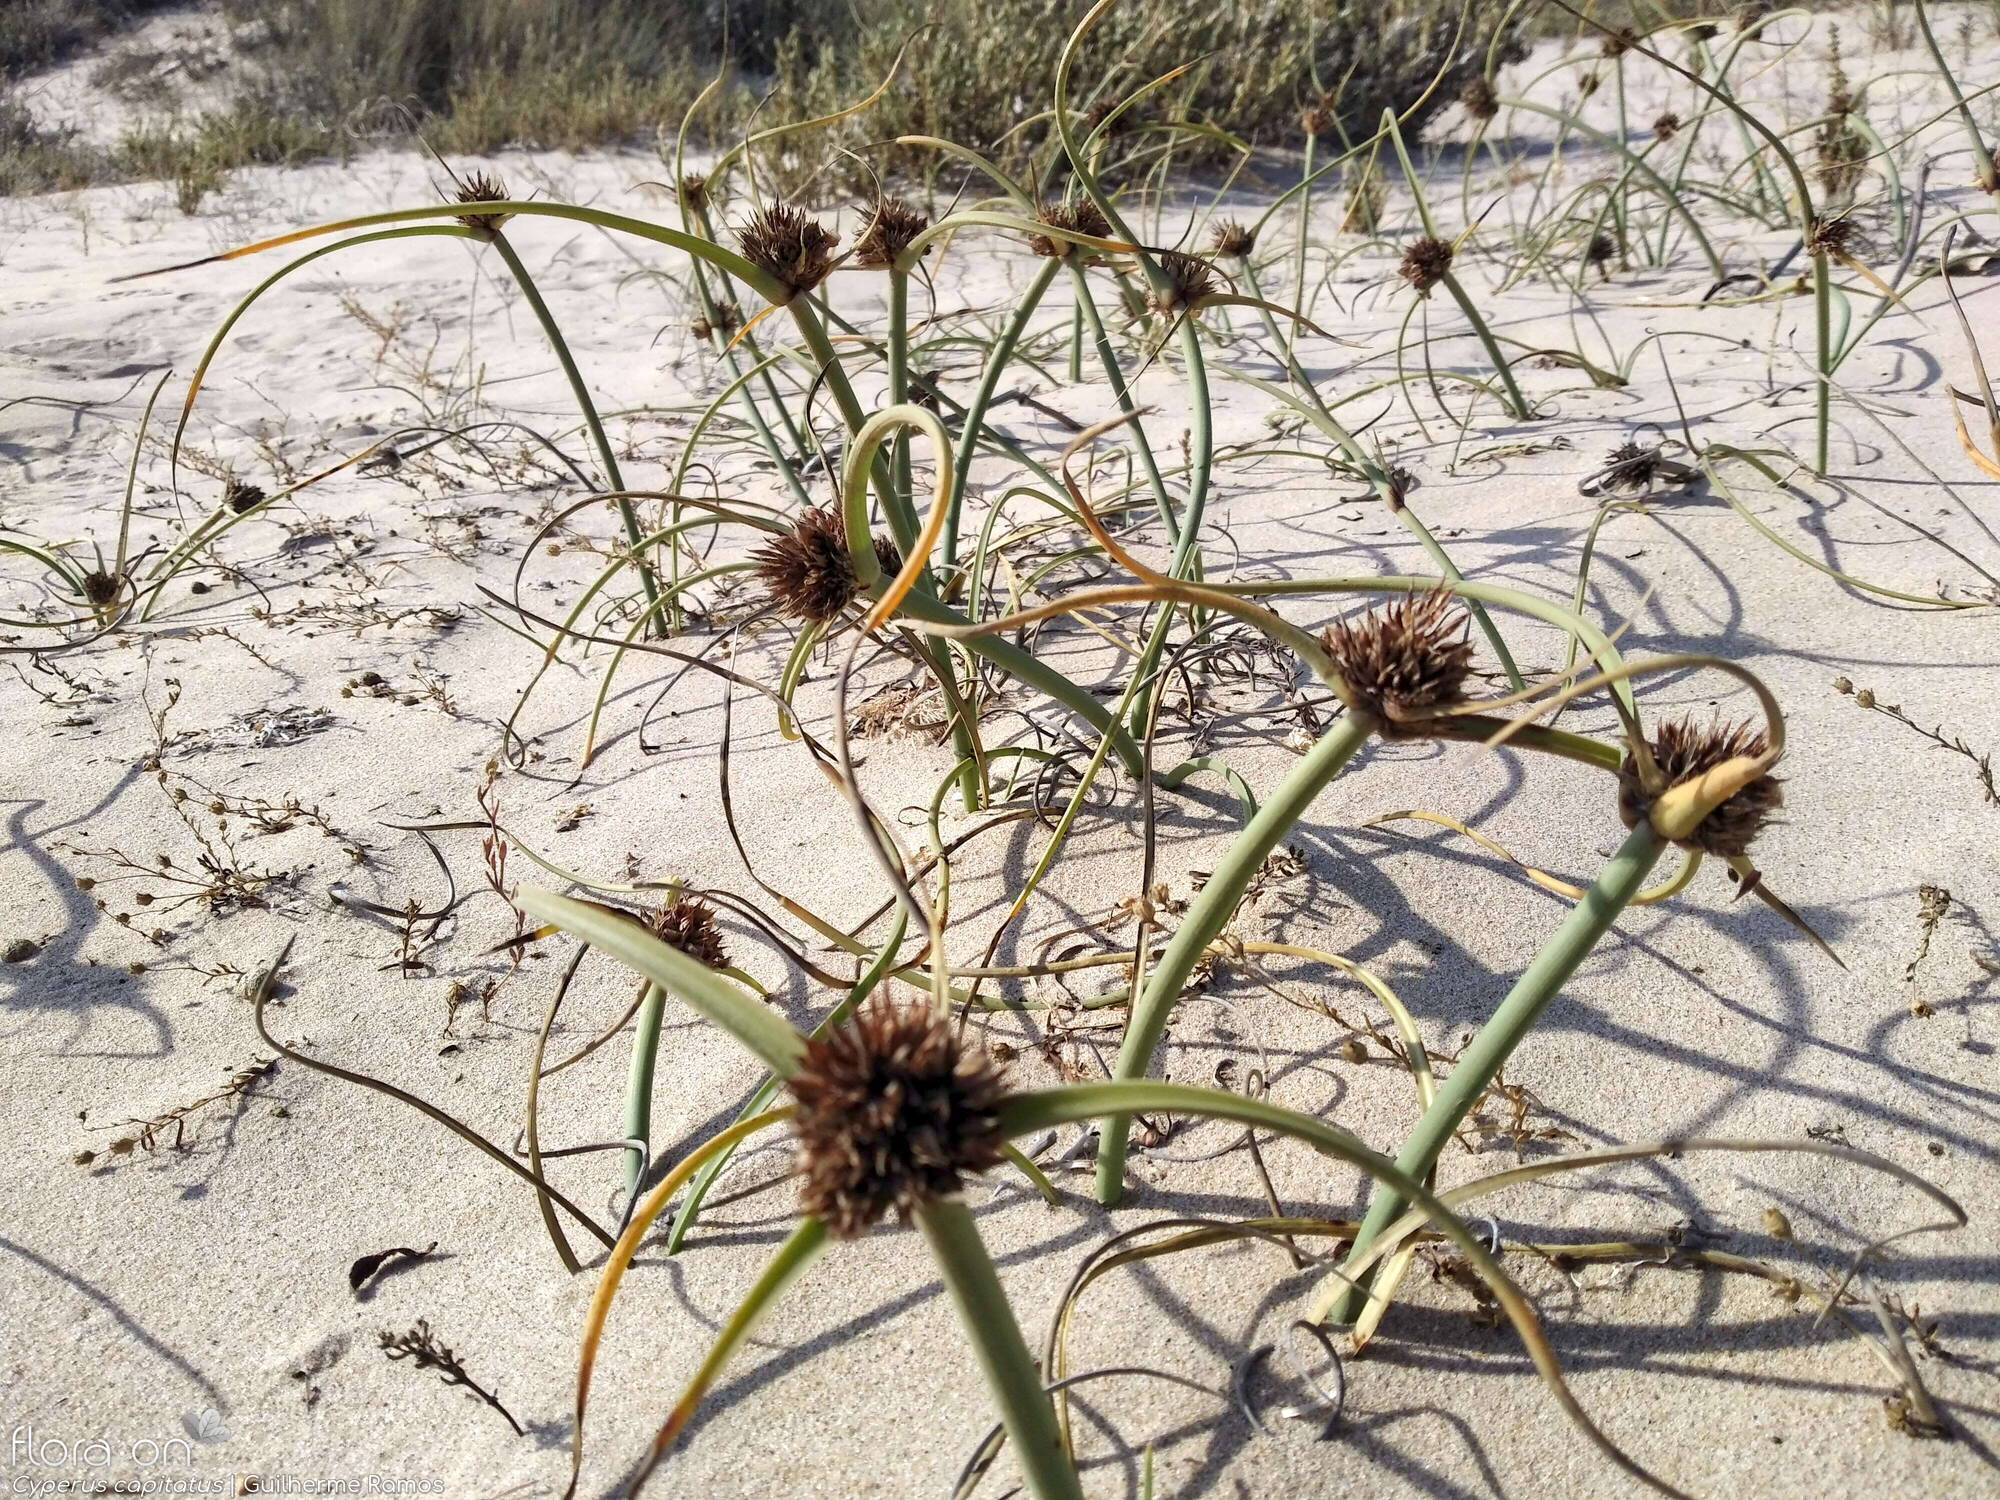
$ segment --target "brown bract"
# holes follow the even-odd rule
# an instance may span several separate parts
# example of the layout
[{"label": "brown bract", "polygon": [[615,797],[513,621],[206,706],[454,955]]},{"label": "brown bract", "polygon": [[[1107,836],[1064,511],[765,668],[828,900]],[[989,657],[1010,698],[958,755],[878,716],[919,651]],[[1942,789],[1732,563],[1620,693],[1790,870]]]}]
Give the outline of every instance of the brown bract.
[{"label": "brown bract", "polygon": [[[1695,780],[1732,759],[1764,755],[1770,745],[1763,731],[1750,720],[1728,726],[1717,721],[1703,726],[1690,717],[1661,723],[1650,742],[1651,756],[1665,779],[1665,789]],[[1767,772],[1713,809],[1687,838],[1674,841],[1683,849],[1696,849],[1725,858],[1741,856],[1783,803],[1782,781]],[[1628,753],[1619,770],[1619,812],[1628,829],[1649,818],[1654,800],[1642,785],[1636,758]]]},{"label": "brown bract", "polygon": [[[834,511],[815,507],[803,511],[791,530],[774,537],[750,555],[756,571],[773,603],[786,615],[825,624],[839,618],[861,590],[846,543],[843,519]],[[884,573],[895,574],[903,564],[895,546],[887,538],[877,537],[873,540],[878,564]]]},{"label": "brown bract", "polygon": [[[1038,217],[1042,223],[1054,228],[1106,240],[1111,232],[1109,223],[1094,200],[1084,198],[1070,202],[1049,201],[1042,204]],[[1088,259],[1096,259],[1088,250],[1069,241],[1042,234],[1029,234],[1028,243],[1034,254],[1045,257],[1062,258],[1082,250]]]},{"label": "brown bract", "polygon": [[1428,725],[1461,700],[1472,657],[1467,615],[1451,594],[1443,591],[1402,597],[1351,622],[1337,622],[1321,634],[1321,645],[1334,660],[1350,691],[1350,707],[1380,720],[1386,738],[1422,738]]},{"label": "brown bract", "polygon": [[699,899],[685,898],[664,905],[648,918],[653,933],[669,946],[712,969],[720,970],[728,967],[728,957],[714,908]]},{"label": "brown bract", "polygon": [[776,204],[755,213],[737,228],[739,247],[745,258],[786,287],[785,304],[818,286],[832,270],[833,252],[839,243],[839,236],[802,211],[785,204]]},{"label": "brown bract", "polygon": [[[481,172],[474,172],[461,181],[454,201],[463,204],[474,204],[507,201],[510,195],[503,181],[497,177]],[[489,233],[497,232],[512,216],[511,214],[467,213],[456,216],[457,222],[469,228]]]},{"label": "brown bract", "polygon": [[1397,273],[1420,294],[1426,296],[1449,272],[1454,256],[1453,248],[1449,242],[1429,235],[1417,238],[1406,245]]},{"label": "brown bract", "polygon": [[927,215],[900,199],[883,198],[876,205],[870,222],[856,241],[854,252],[855,265],[867,269],[889,269],[898,261],[911,244],[932,223]]},{"label": "brown bract", "polygon": [[966,1179],[986,1172],[1003,1160],[1004,1139],[995,1110],[1005,1091],[1001,1075],[983,1056],[963,1048],[956,1028],[921,1004],[905,1008],[877,999],[843,1025],[809,1041],[800,1069],[789,1081],[802,1177],[800,1204],[837,1238],[855,1239],[892,1211],[905,1220],[916,1207],[960,1192]]}]

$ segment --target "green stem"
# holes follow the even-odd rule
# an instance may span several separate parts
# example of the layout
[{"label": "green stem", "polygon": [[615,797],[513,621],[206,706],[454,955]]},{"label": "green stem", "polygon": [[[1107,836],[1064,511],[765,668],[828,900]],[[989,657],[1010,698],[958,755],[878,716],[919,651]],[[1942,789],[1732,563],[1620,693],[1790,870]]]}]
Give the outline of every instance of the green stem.
[{"label": "green stem", "polygon": [[942,542],[943,558],[947,567],[955,565],[964,498],[977,448],[977,438],[998,385],[1029,320],[1062,265],[1061,259],[1050,257],[1041,267],[1012,318],[992,347],[977,390],[962,417],[961,429],[953,457],[954,481]]},{"label": "green stem", "polygon": [[919,1207],[912,1216],[926,1239],[983,1372],[1030,1494],[1038,1500],[1082,1500],[1082,1490],[1073,1464],[1065,1450],[1040,1371],[1023,1338],[996,1271],[969,1211],[957,1200],[937,1200]]},{"label": "green stem", "polygon": [[[1144,1078],[1187,978],[1207,948],[1225,929],[1262,862],[1307,811],[1319,792],[1338,775],[1378,726],[1371,716],[1350,711],[1305,754],[1237,837],[1166,946],[1130,1016],[1113,1074],[1114,1079],[1133,1080]],[[1101,1203],[1114,1204],[1121,1197],[1130,1118],[1121,1114],[1102,1121],[1097,1163],[1097,1192]]]},{"label": "green stem", "polygon": [[[1551,1001],[1646,883],[1646,879],[1665,848],[1665,840],[1643,820],[1629,835],[1590,888],[1539,952],[1459,1058],[1405,1142],[1396,1163],[1409,1177],[1422,1179],[1432,1171],[1445,1145]],[[1350,1250],[1349,1259],[1359,1256],[1409,1207],[1403,1196],[1392,1191],[1377,1192]],[[1362,1293],[1351,1288],[1334,1299],[1329,1317],[1338,1322],[1351,1321]]]},{"label": "green stem", "polygon": [[1153,495],[1168,540],[1178,546],[1181,535],[1181,529],[1142,423],[1137,414],[1140,409],[1132,397],[1098,309],[1089,291],[1084,271],[1073,255],[1065,259],[1071,266],[1077,302],[1120,410],[1130,419],[1127,423]]},{"label": "green stem", "polygon": [[[613,450],[580,371],[558,326],[528,271],[502,231],[491,230],[490,240],[522,291],[560,363],[604,469],[610,490],[620,492],[627,488]],[[630,501],[621,498],[615,502],[639,571],[650,610],[659,603],[658,584],[648,563],[640,553],[641,531]]]},{"label": "green stem", "polygon": [[1831,269],[1828,256],[1822,251],[1812,255],[1816,353],[1815,410],[1815,473],[1822,477],[1827,474],[1830,461],[1830,418],[1833,370],[1837,362],[1831,329]]},{"label": "green stem", "polygon": [[[628,1140],[650,1143],[651,1102],[657,1052],[662,1030],[667,994],[658,984],[648,984],[637,1015],[623,1116],[623,1135]],[[625,1154],[625,1182],[628,1195],[638,1191],[646,1160],[646,1151],[629,1147]]]}]

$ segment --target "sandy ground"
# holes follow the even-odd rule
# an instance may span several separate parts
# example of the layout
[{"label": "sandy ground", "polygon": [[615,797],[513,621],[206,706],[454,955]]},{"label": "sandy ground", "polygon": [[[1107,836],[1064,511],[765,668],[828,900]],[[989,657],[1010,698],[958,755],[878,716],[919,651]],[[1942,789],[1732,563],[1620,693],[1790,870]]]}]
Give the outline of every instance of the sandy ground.
[{"label": "sandy ground", "polygon": [[[7,1172],[0,1184],[0,1469],[24,1494],[60,1480],[406,1486],[471,1497],[556,1493],[564,1483],[576,1341],[595,1275],[565,1276],[522,1184],[413,1111],[286,1061],[122,1155],[110,1147],[266,1059],[241,982],[292,941],[272,1025],[290,1045],[421,1093],[507,1146],[566,944],[538,943],[515,971],[490,953],[513,919],[487,889],[476,829],[419,836],[396,825],[481,820],[476,794],[538,656],[479,586],[559,612],[602,561],[582,544],[523,556],[536,525],[581,492],[511,427],[382,472],[341,474],[235,530],[146,623],[64,656],[9,655],[0,677],[4,932],[36,951],[0,967]],[[1833,690],[1840,675],[1982,753],[2000,746],[1994,610],[1931,611],[1872,596],[1809,568],[1701,488],[1605,520],[1586,603],[1632,655],[1710,651],[1758,672],[1788,712],[1787,819],[1758,845],[1770,883],[1840,950],[1845,970],[1716,873],[1619,923],[1507,1071],[1529,1093],[1528,1154],[1689,1135],[1845,1143],[1919,1172],[1968,1207],[1969,1228],[1899,1241],[1874,1271],[1955,1439],[1897,1431],[1873,1311],[1857,1336],[1753,1278],[1664,1266],[1559,1270],[1515,1255],[1583,1401],[1638,1459],[1698,1495],[1989,1494],[2000,1488],[2000,1309],[1994,1223],[1996,808],[1973,763]],[[1278,1415],[1298,1367],[1287,1333],[1315,1278],[1261,1244],[1185,1254],[1108,1276],[1085,1295],[1070,1366],[1170,1369],[1222,1396],[1129,1376],[1086,1386],[1078,1426],[1092,1496],[1135,1494],[1150,1450],[1158,1495],[1553,1497],[1643,1493],[1574,1437],[1508,1334],[1481,1325],[1466,1291],[1420,1272],[1348,1384],[1344,1419],[1328,1440]],[[1617,442],[1684,413],[1700,440],[1806,452],[1810,300],[1704,308],[1709,273],[1684,247],[1667,266],[1496,292],[1498,264],[1468,251],[1467,274],[1503,336],[1620,360],[1656,332],[1621,389],[1530,359],[1520,376],[1546,415],[1532,425],[1376,392],[1347,407],[1420,482],[1411,500],[1467,573],[1566,600],[1596,507],[1576,487]],[[244,172],[193,218],[159,184],[0,204],[0,535],[111,544],[141,406],[166,369],[170,404],[216,323],[274,259],[113,286],[111,280],[298,223],[425,200],[436,169],[407,153],[288,172]],[[417,240],[320,261],[243,320],[201,397],[176,487],[158,443],[142,454],[135,546],[160,547],[214,505],[224,472],[273,488],[408,425],[522,421],[584,454],[559,371],[493,259],[458,241]],[[1416,806],[1460,817],[1546,870],[1584,880],[1622,835],[1605,779],[1510,751],[1377,747],[1324,796],[1238,930],[1333,950],[1382,974],[1445,1053],[1482,1019],[1566,909],[1506,862],[1436,827],[1364,821]],[[891,1227],[819,1261],[726,1376],[654,1494],[942,1495],[992,1416],[917,1236]],[[1958,450],[1947,388],[1972,376],[1934,283],[1844,368],[1833,480],[1748,492],[1757,518],[1811,558],[1910,594],[1990,592],[1999,492]],[[602,655],[550,671],[516,722],[532,753],[491,791],[518,845],[601,881],[683,880],[754,894],[716,801],[719,691],[642,662],[620,675],[590,764],[581,755]],[[1489,1201],[1510,1240],[1679,1239],[1830,1284],[1860,1245],[1925,1221],[1925,1201],[1889,1178],[1813,1155],[1695,1156],[1576,1175]],[[571,225],[516,229],[641,484],[659,484],[719,381],[670,258]],[[1229,974],[1180,1009],[1162,1071],[1191,1082],[1265,1071],[1273,1098],[1392,1147],[1414,1117],[1409,1078],[1314,1006],[1381,1019],[1365,993],[1320,964],[1274,966],[1275,989]],[[612,1318],[589,1433],[584,1494],[612,1492],[789,1220],[790,1190],[722,1206],[675,1259],[649,1244]],[[1264,1213],[1252,1160],[1221,1127],[1187,1126],[1135,1166],[1127,1205],[1107,1214],[1071,1170],[1058,1208],[1003,1180],[972,1199],[1033,1342],[1078,1262],[1109,1234],[1164,1215]],[[1426,570],[1411,537],[1354,486],[1295,458],[1234,454],[1218,470],[1210,576],[1298,578]],[[857,922],[886,896],[842,803],[759,702],[738,698],[732,776],[740,832],[763,880],[830,919]],[[1130,788],[1091,815],[1005,958],[1116,945],[1141,876]],[[1389,377],[1409,297],[1381,246],[1340,260],[1314,313],[1346,342],[1300,344],[1321,389],[1344,396]],[[656,1141],[674,1158],[735,1113],[758,1073],[709,1030],[670,1012],[656,1097]],[[1206,746],[1267,789],[1296,752],[1301,726],[1269,658],[1256,685],[1216,683]],[[974,956],[1043,845],[1032,822],[974,840],[955,866],[953,955]],[[523,189],[664,217],[650,157],[517,155],[492,164]],[[983,240],[936,261],[938,334],[989,326],[1034,262]],[[616,1136],[627,1048],[621,1037],[542,1089],[545,1143]],[[1163,795],[1158,878],[1183,900],[1236,826],[1225,794]],[[864,784],[914,826],[950,755],[919,735],[869,742]],[[1883,128],[1934,113],[1937,93],[1854,27],[1848,57]],[[1288,1210],[1342,1216],[1364,1196],[1354,1176],[1277,1142],[1263,1154]],[[527,1429],[377,1349],[422,1318]],[[624,1010],[629,978],[586,961],[550,1046],[568,1056]],[[1647,715],[1749,711],[1729,678],[1680,671],[1643,680]],[[738,923],[732,950],[800,1023],[832,1001]],[[1262,393],[1217,379],[1219,441],[1285,449]],[[182,896],[204,850],[256,881],[265,904],[229,912]],[[1210,314],[1215,364],[1279,379],[1254,321]],[[612,1157],[557,1162],[553,1180],[609,1222],[620,1201]],[[784,498],[738,433],[702,481],[735,498]],[[1055,335],[1036,398],[1082,422],[1110,410],[1102,384],[1067,385]],[[996,1021],[1024,1086],[1055,1082],[1039,1014]],[[1185,424],[1181,380],[1162,362],[1141,383],[1163,448]],[[1115,1013],[1094,1013],[1049,1049],[1088,1072],[1116,1041]],[[1058,627],[1041,649],[1089,680],[1120,680],[1087,632]],[[1261,1433],[1226,1398],[1233,1368],[1268,1343]],[[1824,70],[1802,52],[1760,85],[1804,117]],[[1511,1164],[1515,1147],[1495,1133],[1444,1161],[1452,1183]],[[1732,269],[1776,258],[1785,238],[1712,223]],[[355,1296],[346,1271],[364,1253],[435,1244]],[[1554,633],[1517,621],[1507,631],[1528,670],[1561,665]],[[1931,215],[1975,207],[1958,156],[1933,174]],[[1007,428],[1046,456],[1067,439],[1053,419],[1016,405]],[[879,282],[844,272],[830,296],[857,320],[879,315]],[[1531,193],[1478,179],[1496,244]],[[2000,354],[1991,281],[1961,280],[1970,316]],[[371,918],[352,899],[426,912],[467,896],[442,923]],[[1458,155],[1435,168],[1440,211],[1457,218]],[[1321,594],[1285,606],[1314,627],[1348,607]],[[1433,345],[1439,368],[1479,369],[1474,343]],[[1924,888],[1950,893],[1920,961]],[[826,724],[829,671],[817,666],[801,700]],[[970,388],[966,354],[938,351],[948,390]],[[784,644],[766,634],[742,658],[769,674]],[[766,1152],[726,1180],[747,1187],[783,1163]],[[1567,146],[1566,187],[1604,170]],[[507,877],[560,885],[517,850]],[[1461,326],[1442,297],[1424,315],[1439,335]],[[1595,701],[1564,722],[1611,735]]]}]

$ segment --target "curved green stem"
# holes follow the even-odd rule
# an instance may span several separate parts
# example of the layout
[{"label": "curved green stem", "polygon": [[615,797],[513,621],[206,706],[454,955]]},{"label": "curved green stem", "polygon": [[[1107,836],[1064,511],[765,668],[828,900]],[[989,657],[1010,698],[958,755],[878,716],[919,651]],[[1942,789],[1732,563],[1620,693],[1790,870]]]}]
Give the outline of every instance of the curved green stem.
[{"label": "curved green stem", "polygon": [[[1434,1168],[1443,1148],[1551,1001],[1642,888],[1667,842],[1644,820],[1630,834],[1455,1063],[1397,1155],[1397,1165],[1411,1178],[1424,1178]],[[1403,1196],[1392,1191],[1377,1192],[1348,1255],[1350,1262],[1367,1252],[1375,1240],[1409,1206]],[[1329,1286],[1315,1310],[1315,1320],[1352,1321],[1363,1294],[1345,1281]]]}]

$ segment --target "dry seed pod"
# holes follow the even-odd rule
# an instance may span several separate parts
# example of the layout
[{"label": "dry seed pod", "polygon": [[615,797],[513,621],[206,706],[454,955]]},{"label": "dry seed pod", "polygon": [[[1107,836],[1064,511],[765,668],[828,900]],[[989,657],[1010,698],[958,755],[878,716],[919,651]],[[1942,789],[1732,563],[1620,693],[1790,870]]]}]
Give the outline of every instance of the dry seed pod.
[{"label": "dry seed pod", "polygon": [[1683,122],[1678,114],[1670,110],[1661,113],[1652,124],[1652,132],[1657,140],[1663,143],[1671,141],[1678,134]]},{"label": "dry seed pod", "polygon": [[1210,227],[1211,250],[1214,255],[1241,260],[1249,258],[1255,250],[1255,233],[1238,220],[1219,220]]},{"label": "dry seed pod", "polygon": [[1467,116],[1476,121],[1492,120],[1499,112],[1498,96],[1492,80],[1481,74],[1469,78],[1461,90],[1459,101]]},{"label": "dry seed pod", "polygon": [[687,173],[680,178],[677,192],[680,203],[690,214],[699,215],[707,209],[710,201],[707,177],[698,173]]},{"label": "dry seed pod", "polygon": [[237,480],[233,479],[226,482],[223,495],[223,505],[233,514],[242,515],[264,503],[267,498],[266,492],[260,487]]},{"label": "dry seed pod", "polygon": [[[1054,228],[1106,240],[1111,234],[1110,225],[1095,201],[1086,197],[1072,202],[1047,201],[1042,204],[1038,216],[1041,222]],[[1030,234],[1028,242],[1031,249],[1038,256],[1060,259],[1083,249],[1069,241],[1041,234]]]},{"label": "dry seed pod", "polygon": [[98,569],[85,574],[81,581],[84,596],[91,605],[102,608],[117,600],[123,586],[123,579],[104,570]]},{"label": "dry seed pod", "polygon": [[[460,182],[454,201],[464,205],[507,201],[510,195],[503,181],[499,177],[476,171]],[[498,231],[513,215],[472,212],[456,216],[457,223],[490,234]]]},{"label": "dry seed pod", "polygon": [[1321,645],[1334,660],[1348,688],[1350,707],[1378,719],[1384,738],[1422,738],[1428,724],[1460,701],[1472,656],[1467,616],[1450,593],[1403,596],[1351,623],[1338,621],[1321,634]]},{"label": "dry seed pod", "polygon": [[1160,269],[1167,283],[1166,289],[1155,292],[1152,299],[1155,310],[1168,318],[1193,311],[1203,300],[1220,292],[1223,288],[1212,264],[1207,260],[1178,251],[1163,251],[1158,257]]},{"label": "dry seed pod", "polygon": [[856,242],[854,252],[855,265],[867,269],[889,269],[899,259],[916,237],[929,227],[931,221],[927,215],[902,200],[884,197],[876,203],[871,220]]},{"label": "dry seed pod", "polygon": [[1314,137],[1324,134],[1332,128],[1335,121],[1333,102],[1330,96],[1323,96],[1318,100],[1300,111],[1299,124],[1306,135]]},{"label": "dry seed pod", "polygon": [[817,287],[833,269],[833,254],[840,237],[808,215],[787,204],[775,204],[752,215],[737,229],[739,247],[744,257],[788,289],[781,301],[786,304]]},{"label": "dry seed pod", "polygon": [[[750,554],[756,571],[774,604],[786,615],[825,624],[838,618],[861,591],[847,547],[843,521],[838,513],[817,507],[805,510],[790,531],[776,536]],[[900,572],[902,561],[892,542],[878,536],[873,540],[878,564],[885,574]]]},{"label": "dry seed pod", "polygon": [[801,1068],[789,1081],[802,1176],[801,1208],[824,1222],[832,1235],[847,1240],[861,1235],[892,1211],[905,1218],[920,1205],[958,1193],[967,1179],[990,1170],[1002,1160],[1004,1141],[995,1109],[1004,1093],[1002,1078],[983,1053],[965,1050],[954,1027],[922,1004],[905,1008],[877,999],[843,1025],[809,1041]]},{"label": "dry seed pod", "polygon": [[1449,271],[1454,257],[1454,251],[1450,242],[1428,235],[1413,240],[1406,245],[1397,273],[1414,288],[1419,295],[1427,296]]},{"label": "dry seed pod", "polygon": [[1806,248],[1811,255],[1824,255],[1837,258],[1851,254],[1855,242],[1857,230],[1853,220],[1845,216],[1831,217],[1815,216],[1811,221],[1806,240]]},{"label": "dry seed pod", "polygon": [[[1753,723],[1698,725],[1691,717],[1661,723],[1650,740],[1651,757],[1666,781],[1661,791],[1698,779],[1735,758],[1763,756],[1770,746],[1764,732]],[[1688,837],[1674,841],[1683,849],[1696,849],[1725,858],[1741,856],[1784,803],[1781,780],[1765,772],[1709,813]],[[1637,758],[1628,753],[1619,770],[1619,812],[1627,829],[1650,817],[1654,801],[1641,783]]]},{"label": "dry seed pod", "polygon": [[649,917],[648,924],[656,935],[669,946],[712,969],[720,970],[728,967],[728,958],[714,908],[699,899],[685,898],[664,905]]}]

